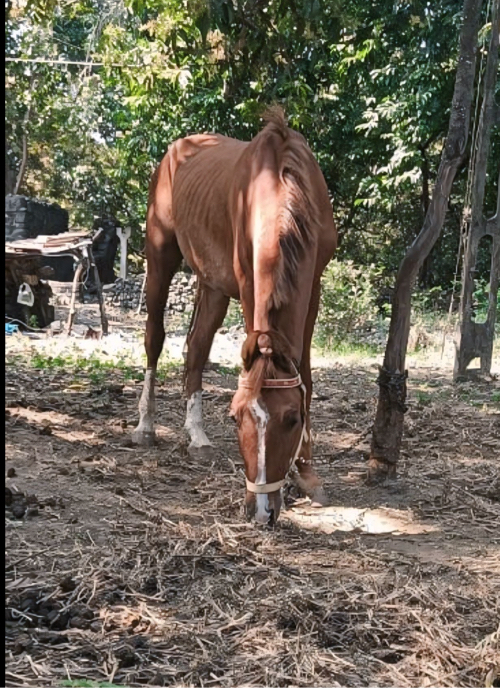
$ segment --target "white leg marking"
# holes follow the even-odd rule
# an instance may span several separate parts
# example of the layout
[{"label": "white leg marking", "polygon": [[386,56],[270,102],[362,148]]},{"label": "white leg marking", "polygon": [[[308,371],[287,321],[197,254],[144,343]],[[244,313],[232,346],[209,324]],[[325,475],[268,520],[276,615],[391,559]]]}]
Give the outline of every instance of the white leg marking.
[{"label": "white leg marking", "polygon": [[203,429],[202,406],[202,393],[200,389],[199,391],[194,392],[187,402],[185,428],[189,434],[191,439],[190,448],[200,448],[206,446],[212,446]]},{"label": "white leg marking", "polygon": [[[256,422],[258,437],[258,456],[257,477],[255,483],[257,485],[266,484],[266,452],[265,441],[266,429],[269,418],[266,408],[260,405],[258,400],[254,400],[250,406],[251,412]],[[268,494],[256,494],[256,510],[255,517],[258,522],[263,523],[267,523],[269,519],[269,499]]]},{"label": "white leg marking", "polygon": [[155,399],[155,382],[156,368],[148,368],[146,371],[143,389],[139,403],[139,408],[140,420],[135,432],[139,434],[146,433],[154,433]]}]

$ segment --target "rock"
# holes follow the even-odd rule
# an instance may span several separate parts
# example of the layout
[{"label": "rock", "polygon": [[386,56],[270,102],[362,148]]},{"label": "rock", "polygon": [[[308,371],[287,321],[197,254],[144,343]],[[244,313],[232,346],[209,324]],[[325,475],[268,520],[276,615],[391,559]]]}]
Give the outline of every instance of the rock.
[{"label": "rock", "polygon": [[14,504],[12,507],[12,513],[15,519],[21,519],[24,517],[26,510],[26,506],[22,503]]},{"label": "rock", "polygon": [[69,620],[69,613],[65,612],[60,613],[55,610],[50,613],[50,617],[55,612],[53,619],[50,623],[51,627],[55,630],[63,630],[67,628]]},{"label": "rock", "polygon": [[66,576],[59,584],[60,587],[63,592],[69,592],[73,591],[76,587],[76,583],[72,577],[70,576]]},{"label": "rock", "polygon": [[13,646],[12,651],[13,655],[18,655],[20,654],[30,647],[32,643],[30,638],[27,634],[22,634],[17,637]]},{"label": "rock", "polygon": [[37,602],[35,597],[25,597],[20,604],[20,611],[27,613],[31,612],[35,612],[37,607]]}]

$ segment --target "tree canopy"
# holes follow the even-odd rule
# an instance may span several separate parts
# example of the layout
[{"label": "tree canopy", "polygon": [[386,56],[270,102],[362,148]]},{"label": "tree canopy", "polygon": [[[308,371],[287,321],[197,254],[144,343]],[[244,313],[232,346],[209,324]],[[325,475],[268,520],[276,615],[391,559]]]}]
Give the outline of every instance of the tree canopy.
[{"label": "tree canopy", "polygon": [[[93,216],[109,213],[134,230],[135,247],[141,248],[149,177],[171,140],[196,132],[215,131],[248,140],[262,127],[261,115],[266,106],[278,102],[283,105],[291,126],[305,135],[327,179],[341,236],[341,254],[360,265],[381,264],[386,275],[394,273],[404,252],[422,226],[446,133],[455,74],[462,4],[454,0],[380,0],[375,4],[353,0],[112,0],[31,0],[8,3],[6,29],[6,162],[18,174],[25,146],[28,162],[20,191],[59,202],[70,210],[73,223],[90,226]],[[449,286],[454,274],[467,169],[466,162],[457,178],[444,231],[420,277],[426,286]],[[491,169],[500,161],[500,136],[496,130],[491,151]],[[494,203],[496,174],[491,173],[486,197]]]}]

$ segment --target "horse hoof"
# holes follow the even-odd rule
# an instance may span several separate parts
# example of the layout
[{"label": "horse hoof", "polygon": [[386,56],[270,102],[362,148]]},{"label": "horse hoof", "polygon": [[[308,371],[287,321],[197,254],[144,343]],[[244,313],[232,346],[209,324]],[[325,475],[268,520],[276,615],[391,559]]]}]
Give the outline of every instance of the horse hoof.
[{"label": "horse hoof", "polygon": [[154,446],[155,442],[155,435],[154,431],[145,431],[135,430],[132,434],[132,440],[133,444],[144,447],[150,447]]},{"label": "horse hoof", "polygon": [[311,497],[311,502],[310,506],[314,508],[319,508],[327,506],[329,502],[327,495],[323,487],[319,486],[313,490]]}]

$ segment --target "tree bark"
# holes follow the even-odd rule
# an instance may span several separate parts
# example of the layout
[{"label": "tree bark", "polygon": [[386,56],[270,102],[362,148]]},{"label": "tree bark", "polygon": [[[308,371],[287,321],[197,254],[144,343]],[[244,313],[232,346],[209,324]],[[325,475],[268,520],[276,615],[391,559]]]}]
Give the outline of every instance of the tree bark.
[{"label": "tree bark", "polygon": [[[418,147],[421,155],[422,192],[421,199],[422,221],[424,221],[427,214],[430,202],[430,167],[427,155],[427,148],[433,139],[429,139],[428,141]],[[421,271],[420,272],[419,283],[422,288],[428,287],[430,267],[430,253],[423,262]]]},{"label": "tree bark", "polygon": [[14,191],[16,184],[16,178],[15,171],[11,168],[7,153],[7,140],[5,140],[5,195],[12,194]]},{"label": "tree bark", "polygon": [[[456,337],[456,352],[454,374],[455,379],[469,376],[467,369],[470,362],[476,358],[480,358],[480,373],[490,376],[496,316],[497,295],[500,276],[500,197],[497,195],[497,210],[495,216],[487,220],[483,213],[488,161],[491,133],[495,120],[495,92],[499,58],[500,0],[492,0],[492,30],[485,71],[483,99],[475,148],[476,153],[472,173],[471,217],[468,235],[465,242],[459,325]],[[475,270],[478,251],[480,243],[484,236],[490,236],[492,241],[492,251],[489,284],[490,288],[488,313],[485,323],[476,323],[474,311]]]},{"label": "tree bark", "polygon": [[[22,158],[13,193],[18,194],[23,183],[28,161],[28,125],[31,117],[33,106],[33,101],[31,100],[28,106],[23,119],[22,155]],[[29,91],[31,95],[35,91],[38,81],[31,79]]]},{"label": "tree bark", "polygon": [[448,132],[432,196],[422,229],[401,262],[396,279],[389,333],[384,358],[383,366],[380,370],[378,406],[372,432],[371,452],[368,467],[368,477],[372,482],[396,475],[396,465],[399,458],[403,431],[406,394],[406,378],[405,363],[410,325],[412,289],[422,263],[431,250],[439,236],[443,225],[452,184],[459,166],[465,154],[468,138],[471,108],[473,96],[478,33],[482,4],[482,0],[464,0],[462,28],[460,38],[460,48]]},{"label": "tree bark", "polygon": [[28,155],[27,138],[27,134],[24,132],[22,140],[22,158],[20,168],[17,177],[13,193],[17,195],[18,194],[24,180],[25,171],[26,171]]}]

